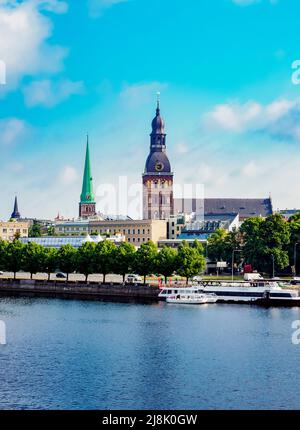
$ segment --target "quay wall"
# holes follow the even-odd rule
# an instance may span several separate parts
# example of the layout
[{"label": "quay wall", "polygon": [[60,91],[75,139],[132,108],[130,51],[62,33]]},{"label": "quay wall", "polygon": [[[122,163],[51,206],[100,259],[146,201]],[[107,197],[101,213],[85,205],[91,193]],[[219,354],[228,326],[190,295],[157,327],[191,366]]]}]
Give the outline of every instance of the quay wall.
[{"label": "quay wall", "polygon": [[158,301],[159,288],[153,286],[142,284],[129,284],[109,283],[103,284],[96,282],[80,282],[69,281],[69,282],[53,280],[48,281],[42,280],[0,279],[0,296],[12,296],[47,297],[69,299],[92,300],[103,300],[154,302]]}]

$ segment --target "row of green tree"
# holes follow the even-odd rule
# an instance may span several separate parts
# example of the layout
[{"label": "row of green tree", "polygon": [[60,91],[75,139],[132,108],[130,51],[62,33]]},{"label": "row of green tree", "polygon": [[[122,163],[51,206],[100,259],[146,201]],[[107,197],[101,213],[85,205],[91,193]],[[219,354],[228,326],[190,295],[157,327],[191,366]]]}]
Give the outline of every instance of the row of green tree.
[{"label": "row of green tree", "polygon": [[184,243],[176,250],[165,246],[160,252],[156,245],[150,241],[141,245],[137,251],[131,243],[124,242],[118,246],[108,240],[97,243],[87,242],[77,249],[69,245],[62,246],[58,249],[52,248],[47,248],[33,242],[22,244],[18,239],[10,243],[0,240],[0,270],[12,272],[15,274],[20,271],[28,272],[32,275],[39,272],[47,273],[50,280],[50,274],[58,270],[65,272],[68,278],[70,273],[80,273],[85,275],[87,280],[89,274],[98,273],[102,274],[104,283],[107,274],[118,274],[123,276],[123,282],[127,273],[136,273],[144,277],[144,283],[147,275],[157,273],[167,278],[175,273],[188,279],[204,271],[205,267],[204,247],[196,240],[191,248],[188,244]]},{"label": "row of green tree", "polygon": [[287,271],[291,269],[295,273],[300,257],[300,213],[290,217],[288,221],[283,218],[280,214],[271,215],[266,218],[256,217],[250,218],[243,222],[239,230],[235,230],[231,232],[227,232],[221,228],[212,234],[208,241],[207,248],[207,255],[211,260],[220,261],[225,261],[231,265],[234,251],[234,259],[235,265],[241,264],[251,264],[253,268],[260,272],[268,273],[272,274],[274,266],[277,271]]}]

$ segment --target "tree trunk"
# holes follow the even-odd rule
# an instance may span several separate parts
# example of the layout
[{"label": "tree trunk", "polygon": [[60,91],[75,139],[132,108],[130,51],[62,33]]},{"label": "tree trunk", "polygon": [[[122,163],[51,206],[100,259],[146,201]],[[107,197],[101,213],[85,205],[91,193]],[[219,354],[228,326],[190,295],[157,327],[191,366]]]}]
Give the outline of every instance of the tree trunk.
[{"label": "tree trunk", "polygon": [[66,279],[68,283],[69,279],[69,273],[67,273],[67,279]]},{"label": "tree trunk", "polygon": [[85,276],[85,280],[86,284],[88,280],[88,276],[90,275],[86,274]]},{"label": "tree trunk", "polygon": [[14,281],[16,278],[16,272],[14,272]]},{"label": "tree trunk", "polygon": [[50,281],[51,272],[49,272],[48,275],[48,281]]},{"label": "tree trunk", "polygon": [[30,273],[30,278],[32,281],[33,277],[33,273]]},{"label": "tree trunk", "polygon": [[188,285],[189,278],[187,276],[186,281],[186,285]]},{"label": "tree trunk", "polygon": [[167,285],[167,276],[165,276],[165,285]]},{"label": "tree trunk", "polygon": [[144,284],[146,284],[146,275],[144,275]]},{"label": "tree trunk", "polygon": [[105,284],[106,279],[106,275],[104,272],[103,277],[103,283]]},{"label": "tree trunk", "polygon": [[124,272],[123,277],[123,283],[125,283],[125,278],[126,274]]}]

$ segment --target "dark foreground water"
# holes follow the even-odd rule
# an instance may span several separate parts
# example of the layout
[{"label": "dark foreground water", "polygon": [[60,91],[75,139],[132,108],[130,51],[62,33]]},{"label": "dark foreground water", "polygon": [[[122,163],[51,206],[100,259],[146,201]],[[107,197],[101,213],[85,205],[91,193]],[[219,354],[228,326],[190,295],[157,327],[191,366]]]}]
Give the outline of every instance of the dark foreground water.
[{"label": "dark foreground water", "polygon": [[71,409],[164,408],[227,408],[300,408],[300,346],[292,345],[292,321],[300,318],[300,309],[265,309],[253,306],[227,305],[186,306],[161,304],[157,305],[124,304],[34,299],[2,299],[0,301],[0,320],[5,321],[7,328],[7,345],[0,347],[0,409],[48,408]]}]

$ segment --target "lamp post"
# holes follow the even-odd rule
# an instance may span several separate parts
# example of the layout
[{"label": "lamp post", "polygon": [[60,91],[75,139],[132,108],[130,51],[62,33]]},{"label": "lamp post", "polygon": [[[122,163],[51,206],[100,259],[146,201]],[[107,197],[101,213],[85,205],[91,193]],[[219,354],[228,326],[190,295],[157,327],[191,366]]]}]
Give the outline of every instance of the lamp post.
[{"label": "lamp post", "polygon": [[296,242],[294,245],[294,272],[296,277],[297,275],[296,263],[297,253],[296,255],[297,251],[297,245],[299,245],[299,242]]},{"label": "lamp post", "polygon": [[233,282],[234,272],[234,256],[235,252],[243,252],[240,250],[233,250],[232,255],[232,280]]},{"label": "lamp post", "polygon": [[274,254],[271,254],[272,260],[272,265],[273,263],[272,270],[272,277],[274,280],[275,274],[275,261]]}]

